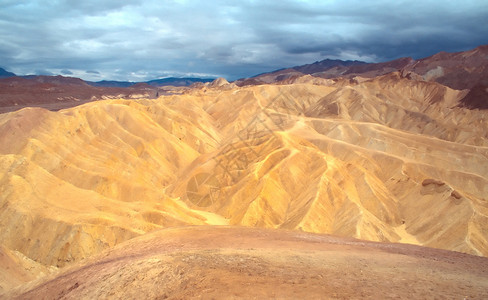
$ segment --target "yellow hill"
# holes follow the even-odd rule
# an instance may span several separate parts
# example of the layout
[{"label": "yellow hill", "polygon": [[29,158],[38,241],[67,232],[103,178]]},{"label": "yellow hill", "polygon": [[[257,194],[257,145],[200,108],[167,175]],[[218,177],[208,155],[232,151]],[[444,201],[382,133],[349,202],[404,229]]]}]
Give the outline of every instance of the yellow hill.
[{"label": "yellow hill", "polygon": [[241,88],[218,85],[190,90],[180,95],[164,96],[154,100],[113,100],[99,101],[56,112],[32,107],[0,116],[0,243],[9,251],[14,251],[45,266],[61,267],[84,259],[122,242],[158,229],[186,225],[240,225],[256,227],[283,228],[387,242],[401,242],[488,256],[488,138],[487,112],[456,107],[466,91],[456,91],[435,83],[408,80],[397,74],[390,75],[349,85],[297,80],[294,84],[252,86]]}]

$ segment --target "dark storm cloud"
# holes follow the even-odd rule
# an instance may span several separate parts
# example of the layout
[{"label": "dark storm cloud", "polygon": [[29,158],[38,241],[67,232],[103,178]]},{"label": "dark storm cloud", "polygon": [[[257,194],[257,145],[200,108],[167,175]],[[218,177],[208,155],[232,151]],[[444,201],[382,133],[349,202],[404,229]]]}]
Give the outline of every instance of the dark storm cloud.
[{"label": "dark storm cloud", "polygon": [[[417,58],[428,56],[440,51],[462,51],[487,43],[488,1],[473,0],[459,1],[290,1],[193,1],[187,0],[153,1],[77,1],[73,0],[55,1],[5,1],[0,1],[0,61],[8,70],[21,74],[33,73],[37,70],[92,79],[142,80],[165,76],[222,76],[233,79],[285,67],[307,63],[327,58],[352,59],[371,61],[383,61],[405,56]],[[99,74],[84,71],[98,70]],[[72,74],[61,72],[68,69]]]},{"label": "dark storm cloud", "polygon": [[[480,1],[444,2],[434,1],[410,2],[402,1],[339,1],[335,5],[312,3],[288,3],[289,7],[282,15],[287,22],[277,22],[274,13],[264,5],[258,14],[253,16],[254,31],[264,40],[271,40],[285,52],[291,54],[321,53],[322,56],[340,56],[344,52],[354,52],[360,57],[375,57],[380,60],[397,58],[401,56],[424,57],[441,50],[452,51],[465,50],[487,42],[486,34],[487,30],[488,2]],[[271,23],[275,26],[266,26]],[[264,20],[275,20],[270,22]]]}]

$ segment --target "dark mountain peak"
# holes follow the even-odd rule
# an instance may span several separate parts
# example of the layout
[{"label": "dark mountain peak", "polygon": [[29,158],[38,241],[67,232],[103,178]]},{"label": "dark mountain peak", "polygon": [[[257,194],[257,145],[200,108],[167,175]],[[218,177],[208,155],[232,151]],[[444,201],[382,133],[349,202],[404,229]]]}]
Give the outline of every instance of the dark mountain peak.
[{"label": "dark mountain peak", "polygon": [[353,61],[349,60],[345,61],[336,59],[326,59],[321,61],[317,61],[313,63],[300,66],[296,66],[291,69],[301,72],[305,74],[310,74],[318,72],[322,72],[335,67],[346,67],[350,66],[367,64],[366,62],[358,61],[357,60]]},{"label": "dark mountain peak", "polygon": [[0,78],[4,78],[13,77],[17,75],[13,73],[5,70],[6,69],[0,68]]},{"label": "dark mountain peak", "polygon": [[416,61],[410,57],[403,57],[398,59],[386,62],[378,63],[368,63],[353,65],[349,66],[348,70],[342,74],[345,75],[352,74],[365,75],[367,77],[372,77],[365,74],[370,72],[372,76],[377,76],[402,69],[409,65],[413,64]]}]

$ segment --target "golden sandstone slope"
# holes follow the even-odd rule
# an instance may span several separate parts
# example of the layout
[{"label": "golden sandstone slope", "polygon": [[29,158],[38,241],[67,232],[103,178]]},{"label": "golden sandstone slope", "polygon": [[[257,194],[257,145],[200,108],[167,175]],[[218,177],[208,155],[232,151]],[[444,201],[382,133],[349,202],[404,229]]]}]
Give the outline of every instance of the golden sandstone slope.
[{"label": "golden sandstone slope", "polygon": [[49,266],[61,267],[91,256],[122,242],[157,229],[185,225],[240,225],[258,227],[293,229],[375,241],[408,243],[484,256],[488,256],[488,114],[482,110],[471,110],[457,106],[468,91],[454,90],[440,84],[404,78],[400,73],[392,73],[356,84],[299,81],[293,84],[235,87],[221,81],[217,84],[188,90],[184,94],[159,97],[155,100],[114,100],[98,101],[55,112],[39,108],[28,108],[0,115],[0,242],[10,256],[16,253],[40,264],[39,270]]}]

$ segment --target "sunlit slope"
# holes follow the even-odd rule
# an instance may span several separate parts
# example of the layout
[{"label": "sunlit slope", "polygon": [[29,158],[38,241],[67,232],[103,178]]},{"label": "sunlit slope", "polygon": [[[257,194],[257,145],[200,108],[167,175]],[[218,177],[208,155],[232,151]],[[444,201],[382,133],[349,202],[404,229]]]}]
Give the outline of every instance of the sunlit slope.
[{"label": "sunlit slope", "polygon": [[95,103],[56,113],[40,109],[27,109],[1,116],[0,166],[2,175],[0,181],[1,197],[0,236],[3,244],[45,264],[61,265],[90,255],[124,240],[157,228],[185,224],[202,224],[206,222],[205,218],[189,211],[180,203],[174,203],[164,195],[164,188],[175,179],[175,171],[187,165],[215,143],[219,133],[212,132],[212,124],[207,124],[208,120],[202,119],[198,106],[183,107],[173,103],[169,97],[166,102],[154,103],[115,101]]},{"label": "sunlit slope", "polygon": [[[483,255],[488,255],[487,241],[488,148],[481,146],[486,144],[486,114],[481,111],[472,111],[456,107],[464,92],[453,90],[438,84],[414,81],[393,74],[354,86],[337,88],[320,99],[310,101],[310,94],[295,95],[285,92],[290,86],[261,86],[238,91],[242,93],[252,91],[259,108],[235,131],[234,139],[217,150],[200,158],[198,163],[183,171],[171,190],[173,196],[185,199],[194,207],[216,212],[228,219],[231,223],[251,226],[278,227],[351,236],[372,240],[413,243]],[[223,108],[219,111],[214,108],[208,111],[220,122],[236,127],[236,123],[229,122]],[[267,100],[259,97],[264,94],[271,95]],[[329,111],[329,106],[337,106],[336,110]],[[304,85],[297,85],[296,93]],[[351,90],[356,98],[346,92]]]},{"label": "sunlit slope", "polygon": [[396,74],[349,86],[328,86],[303,83],[235,88],[226,86],[189,90],[185,94],[161,97],[156,100],[126,101],[122,100],[100,101],[57,112],[30,108],[0,116],[0,241],[3,245],[43,264],[62,266],[92,255],[123,241],[156,229],[187,224],[227,224],[304,230],[373,240],[411,243],[488,256],[488,189],[488,157],[486,112],[456,107],[465,92],[453,90],[437,84],[410,80]]},{"label": "sunlit slope", "polygon": [[[303,124],[285,132],[277,133],[252,141],[236,142],[223,153],[218,153],[199,165],[185,172],[176,184],[172,195],[187,199],[190,207],[215,212],[230,220],[231,224],[264,227],[298,229],[313,232],[324,232],[378,241],[406,242],[483,255],[487,253],[486,211],[487,206],[483,196],[486,192],[487,180],[481,176],[466,171],[467,166],[457,167],[452,164],[445,168],[441,166],[445,153],[439,151],[440,158],[431,164],[402,156],[381,151],[361,147],[319,134]],[[486,166],[486,156],[470,158],[468,152],[450,156],[454,161],[466,158],[468,163],[476,158]],[[405,140],[393,138],[387,142],[400,149],[405,146]],[[199,181],[204,187],[195,188],[193,180]]]}]

